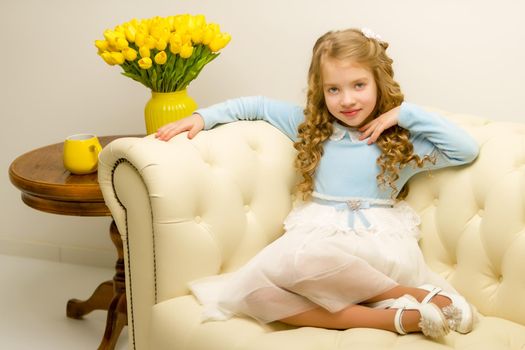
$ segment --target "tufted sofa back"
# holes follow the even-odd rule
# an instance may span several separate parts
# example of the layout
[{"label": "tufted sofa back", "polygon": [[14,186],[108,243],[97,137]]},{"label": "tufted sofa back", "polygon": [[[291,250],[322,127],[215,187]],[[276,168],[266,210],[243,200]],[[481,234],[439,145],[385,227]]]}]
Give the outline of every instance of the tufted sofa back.
[{"label": "tufted sofa back", "polygon": [[237,122],[200,134],[191,142],[182,134],[166,145],[174,155],[169,166],[173,168],[162,182],[169,183],[169,192],[176,195],[151,198],[154,209],[154,228],[158,259],[164,261],[169,260],[173,266],[187,266],[189,261],[196,262],[181,281],[169,271],[157,271],[157,283],[159,290],[159,301],[178,295],[187,294],[186,282],[195,278],[227,272],[237,269],[260,250],[283,233],[282,222],[292,206],[292,193],[296,179],[293,163],[295,152],[288,138],[265,122]]}]

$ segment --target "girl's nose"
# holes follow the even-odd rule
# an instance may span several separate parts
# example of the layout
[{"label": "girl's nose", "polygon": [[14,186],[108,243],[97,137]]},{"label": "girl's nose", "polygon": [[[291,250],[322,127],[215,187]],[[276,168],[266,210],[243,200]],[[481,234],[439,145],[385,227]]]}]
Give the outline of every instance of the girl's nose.
[{"label": "girl's nose", "polygon": [[349,92],[346,92],[341,95],[341,105],[345,107],[353,105],[355,102],[355,100],[353,94]]}]

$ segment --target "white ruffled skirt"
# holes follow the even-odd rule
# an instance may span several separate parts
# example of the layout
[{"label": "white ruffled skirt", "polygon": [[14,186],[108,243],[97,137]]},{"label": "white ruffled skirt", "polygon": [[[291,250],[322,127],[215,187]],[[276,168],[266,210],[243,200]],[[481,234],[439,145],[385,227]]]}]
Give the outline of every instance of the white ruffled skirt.
[{"label": "white ruffled skirt", "polygon": [[[314,200],[300,205],[292,210],[284,222],[286,232],[251,259],[245,266],[233,273],[203,278],[190,283],[190,289],[204,307],[203,320],[225,320],[234,315],[247,315],[265,323],[288,317],[320,306],[331,312],[337,312],[353,304],[361,303],[398,285],[417,286],[427,283],[437,285],[446,290],[453,291],[452,287],[441,277],[428,269],[417,242],[419,237],[419,216],[404,202],[399,202],[392,207],[374,207],[358,210],[359,216],[348,208],[322,204]],[[353,223],[348,218],[354,214]]]}]

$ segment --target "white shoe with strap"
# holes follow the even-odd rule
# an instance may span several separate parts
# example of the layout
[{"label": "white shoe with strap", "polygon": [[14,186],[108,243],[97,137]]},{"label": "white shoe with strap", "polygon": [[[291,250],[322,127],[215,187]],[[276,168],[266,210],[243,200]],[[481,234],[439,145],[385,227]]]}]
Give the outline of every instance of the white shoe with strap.
[{"label": "white shoe with strap", "polygon": [[415,298],[410,295],[405,295],[395,300],[389,308],[397,309],[394,318],[394,326],[397,332],[402,335],[408,334],[403,327],[401,319],[404,311],[409,310],[417,310],[420,314],[420,320],[418,325],[425,336],[432,338],[438,338],[446,335],[449,331],[449,327],[446,319],[441,310],[434,304],[430,303],[420,304]]},{"label": "white shoe with strap", "polygon": [[476,314],[472,305],[468,303],[464,297],[460,295],[447,293],[440,288],[429,284],[426,284],[419,287],[418,288],[430,291],[420,303],[425,304],[431,303],[431,301],[437,294],[448,298],[451,302],[451,304],[442,308],[442,311],[448,322],[450,329],[463,334],[469,333],[473,328],[476,318]]}]

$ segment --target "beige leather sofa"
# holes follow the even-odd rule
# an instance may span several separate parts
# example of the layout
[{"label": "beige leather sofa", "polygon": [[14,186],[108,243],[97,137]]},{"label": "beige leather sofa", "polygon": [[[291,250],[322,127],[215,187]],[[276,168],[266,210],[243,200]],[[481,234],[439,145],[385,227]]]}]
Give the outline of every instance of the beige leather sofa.
[{"label": "beige leather sofa", "polygon": [[419,175],[411,180],[411,193],[407,200],[420,213],[423,236],[420,244],[429,265],[445,277],[474,304],[482,315],[474,331],[467,335],[451,333],[440,341],[429,340],[420,334],[400,336],[390,332],[365,328],[342,331],[311,328],[294,328],[278,323],[262,325],[250,319],[236,318],[227,321],[201,323],[201,307],[188,291],[187,282],[201,277],[235,270],[262,248],[282,233],[282,221],[294,202],[293,187],[296,177],[292,164],[294,155],[292,143],[276,129],[264,122],[239,122],[220,126],[210,131],[203,131],[191,142],[184,133],[166,143],[152,137],[119,139],[107,146],[100,155],[99,180],[107,205],[111,210],[124,242],[128,304],[129,344],[132,349],[272,350],[403,349],[504,349],[525,350],[525,124],[492,122],[465,115],[441,113],[467,128],[481,146],[480,156],[473,164]]}]

